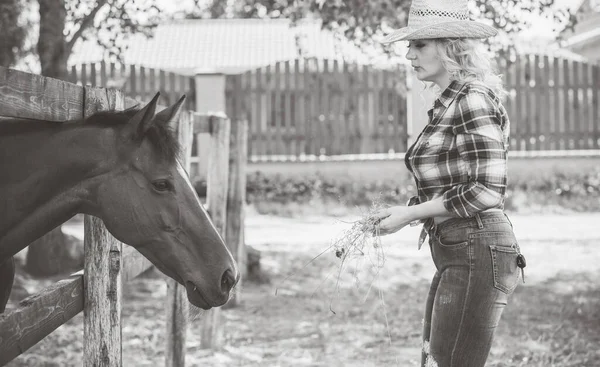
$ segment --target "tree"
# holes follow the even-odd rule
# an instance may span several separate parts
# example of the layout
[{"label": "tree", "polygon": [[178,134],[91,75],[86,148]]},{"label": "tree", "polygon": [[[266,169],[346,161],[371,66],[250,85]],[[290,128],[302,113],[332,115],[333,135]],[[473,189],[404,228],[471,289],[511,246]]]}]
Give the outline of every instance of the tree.
[{"label": "tree", "polygon": [[24,24],[20,24],[19,20],[23,7],[21,0],[5,0],[0,3],[0,29],[3,29],[0,33],[0,66],[8,67],[14,65],[24,44],[26,33],[26,27]]},{"label": "tree", "polygon": [[39,55],[42,75],[66,80],[68,74],[67,63],[74,46],[78,40],[90,37],[96,39],[99,44],[110,51],[118,58],[128,36],[137,32],[142,32],[148,34],[164,15],[160,8],[156,4],[156,0],[147,1],[139,0],[37,0],[39,4],[40,21],[39,34],[37,51]]},{"label": "tree", "polygon": [[[376,40],[391,30],[406,26],[411,0],[244,0],[227,1],[230,9],[224,10],[220,8],[225,1],[214,0],[208,5],[189,15],[189,17],[215,17],[232,16],[246,18],[288,18],[293,21],[310,16],[320,18],[324,28],[337,31],[361,48],[375,48],[381,53],[390,53],[391,49],[381,44]],[[575,18],[566,8],[560,9],[555,7],[555,0],[477,0],[471,2],[473,19],[484,19],[499,30],[505,36],[521,31],[528,26],[528,21],[522,16],[528,13],[551,18],[562,26],[572,26]],[[510,48],[510,44],[506,44],[500,36],[491,47],[496,50]]]}]

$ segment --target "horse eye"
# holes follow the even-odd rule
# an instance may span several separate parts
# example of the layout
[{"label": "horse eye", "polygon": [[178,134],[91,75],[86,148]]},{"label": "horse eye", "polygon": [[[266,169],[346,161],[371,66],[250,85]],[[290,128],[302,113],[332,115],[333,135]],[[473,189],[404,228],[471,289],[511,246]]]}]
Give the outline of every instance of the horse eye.
[{"label": "horse eye", "polygon": [[157,180],[159,181],[155,181],[152,183],[154,187],[157,191],[168,191],[171,187],[170,183],[166,180]]}]

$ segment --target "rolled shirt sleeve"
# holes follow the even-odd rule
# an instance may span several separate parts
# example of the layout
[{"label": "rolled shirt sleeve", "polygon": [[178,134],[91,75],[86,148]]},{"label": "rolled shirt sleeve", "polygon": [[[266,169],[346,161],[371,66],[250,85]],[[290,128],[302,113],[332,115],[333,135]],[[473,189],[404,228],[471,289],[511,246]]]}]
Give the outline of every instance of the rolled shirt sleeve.
[{"label": "rolled shirt sleeve", "polygon": [[503,206],[507,180],[505,135],[502,129],[500,116],[493,100],[484,93],[473,92],[467,94],[461,98],[457,105],[458,110],[453,122],[453,131],[456,136],[456,142],[458,153],[468,172],[468,182],[456,185],[445,192],[443,196],[443,202],[446,209],[450,212],[460,217],[471,217],[477,213],[490,208]]}]

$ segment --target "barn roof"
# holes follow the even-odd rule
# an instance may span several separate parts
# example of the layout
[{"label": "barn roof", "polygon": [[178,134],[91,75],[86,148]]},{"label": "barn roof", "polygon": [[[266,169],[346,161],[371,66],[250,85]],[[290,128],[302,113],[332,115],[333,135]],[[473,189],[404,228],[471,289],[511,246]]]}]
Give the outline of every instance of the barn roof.
[{"label": "barn roof", "polygon": [[[141,34],[133,36],[128,43],[128,48],[124,53],[123,58],[126,64],[135,64],[172,71],[184,74],[211,73],[237,73],[281,61],[296,59],[300,56],[342,60],[342,54],[348,59],[357,60],[364,56],[356,47],[338,38],[332,32],[321,29],[321,23],[317,21],[301,21],[295,26],[291,26],[291,21],[286,19],[195,19],[193,20],[181,20],[159,25],[156,29],[153,38],[147,38]],[[107,60],[107,53],[93,41],[86,41],[77,45],[69,61],[70,65]]]}]

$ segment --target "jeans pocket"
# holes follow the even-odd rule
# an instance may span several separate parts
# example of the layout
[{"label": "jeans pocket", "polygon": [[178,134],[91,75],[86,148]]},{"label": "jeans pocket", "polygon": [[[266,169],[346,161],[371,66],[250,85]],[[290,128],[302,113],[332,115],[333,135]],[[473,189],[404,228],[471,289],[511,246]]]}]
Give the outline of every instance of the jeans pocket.
[{"label": "jeans pocket", "polygon": [[517,261],[518,251],[515,245],[509,247],[507,246],[503,246],[489,245],[492,261],[494,287],[507,294],[511,294],[517,286],[519,278],[519,273],[517,265]]},{"label": "jeans pocket", "polygon": [[445,228],[439,231],[435,234],[437,241],[441,247],[446,248],[451,248],[456,249],[466,247],[469,243],[469,228],[464,226],[462,227],[455,227]]}]

